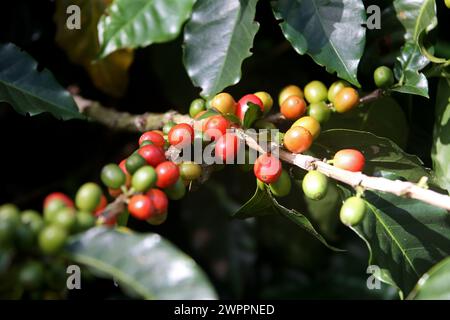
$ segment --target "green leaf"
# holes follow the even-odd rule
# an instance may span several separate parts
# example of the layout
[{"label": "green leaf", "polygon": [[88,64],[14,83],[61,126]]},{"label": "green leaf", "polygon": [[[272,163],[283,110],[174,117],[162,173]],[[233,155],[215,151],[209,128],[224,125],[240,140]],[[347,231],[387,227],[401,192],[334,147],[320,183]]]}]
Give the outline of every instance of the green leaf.
[{"label": "green leaf", "polygon": [[134,233],[126,229],[122,231],[104,227],[96,227],[71,239],[66,249],[67,256],[74,261],[87,266],[99,274],[106,275],[116,280],[122,288],[146,299],[216,299],[217,295],[203,272],[193,260],[159,235],[150,233],[142,234]]},{"label": "green leaf", "polygon": [[420,49],[417,45],[410,43],[406,43],[401,50],[400,56],[396,58],[399,61],[395,64],[394,71],[395,76],[399,81],[398,85],[393,87],[392,90],[397,92],[420,95],[428,98],[428,81],[424,74],[420,72],[429,62],[429,60],[421,54]]},{"label": "green leaf", "polygon": [[436,13],[436,7],[435,0],[394,0],[393,5],[396,10],[398,19],[406,29],[405,38],[406,41],[418,44],[420,38],[423,33],[427,33],[436,27],[438,23]]},{"label": "green leaf", "polygon": [[353,229],[366,243],[370,252],[369,265],[376,265],[381,268],[385,282],[394,284],[405,294],[410,292],[421,275],[427,271],[434,264],[450,254],[450,223],[449,216],[446,210],[429,205],[420,201],[377,192],[366,192],[365,197],[368,207],[366,215],[362,223]]},{"label": "green leaf", "polygon": [[394,91],[412,94],[417,94],[428,98],[428,83],[425,75],[419,72],[431,61],[424,54],[426,50],[422,43],[424,36],[430,31],[435,28],[437,24],[436,7],[435,0],[427,0],[423,1],[411,0],[395,0],[393,4],[397,14],[397,18],[406,30],[405,37],[406,43],[402,49],[394,70],[396,77],[399,81],[399,87],[394,88]]},{"label": "green leaf", "polygon": [[261,110],[259,106],[253,103],[249,102],[247,111],[245,113],[243,121],[243,127],[246,128],[250,128],[254,121],[258,119],[262,114]]},{"label": "green leaf", "polygon": [[101,19],[98,25],[100,44],[100,57],[104,57],[118,49],[142,47],[147,46],[153,43],[160,43],[169,41],[175,39],[178,35],[184,22],[190,17],[195,0],[114,0]]},{"label": "green leaf", "polygon": [[335,128],[346,129],[350,129],[370,132],[376,135],[385,137],[390,139],[401,147],[405,147],[407,142],[409,129],[405,114],[399,104],[391,97],[385,96],[362,107],[355,108],[354,110],[342,114],[332,113],[330,120],[326,122],[322,128],[324,130]]},{"label": "green leaf", "polygon": [[261,189],[262,188],[257,187],[255,192],[253,196],[237,211],[231,215],[234,218],[243,219],[271,214],[276,213],[272,209],[272,205],[273,205],[271,200],[268,196],[266,191]]},{"label": "green leaf", "polygon": [[343,251],[330,245],[325,239],[314,227],[308,219],[308,218],[294,209],[288,209],[282,205],[271,195],[270,191],[266,188],[262,191],[258,186],[252,198],[245,204],[238,211],[232,215],[232,217],[242,219],[272,214],[277,213],[282,215],[296,224],[318,240],[328,248],[334,251]]},{"label": "green leaf", "polygon": [[437,94],[436,109],[435,108],[436,115],[434,129],[434,134],[432,151],[431,155],[433,162],[433,167],[436,177],[436,182],[443,188],[450,191],[450,79],[446,79],[442,78],[439,82]]},{"label": "green leaf", "polygon": [[332,159],[337,151],[348,148],[360,150],[364,155],[366,159],[366,164],[363,172],[369,175],[373,175],[377,172],[382,171],[389,171],[405,178],[411,181],[417,181],[423,176],[430,176],[429,171],[424,168],[420,159],[416,156],[407,154],[389,139],[383,138],[367,132],[353,130],[339,129],[333,129],[322,132],[311,148],[317,157]]},{"label": "green leaf", "polygon": [[280,25],[285,36],[299,54],[308,54],[320,65],[325,66],[327,71],[331,73],[336,72],[339,77],[346,80],[359,87],[360,85],[357,79],[357,68],[363,52],[365,43],[365,28],[361,26],[366,20],[365,8],[361,0],[280,0],[273,3],[273,9],[276,18],[282,21]]},{"label": "green leaf", "polygon": [[[99,19],[106,9],[108,0],[60,0],[55,3],[56,7],[54,17],[57,29],[55,41],[63,49],[70,60],[74,63],[83,66],[90,76],[95,86],[107,94],[117,97],[123,96],[127,88],[129,80],[128,74],[128,70],[133,60],[133,51],[125,49],[117,51],[102,60],[94,61],[99,53],[100,48],[98,39],[97,26]],[[67,8],[71,5],[76,5],[80,7],[83,17],[82,29],[67,29]]]},{"label": "green leaf", "polygon": [[83,118],[70,94],[58,83],[50,71],[46,69],[39,71],[37,69],[37,62],[29,55],[21,50],[13,44],[0,44],[0,101],[4,101],[10,103],[17,112],[24,115],[29,114],[32,116],[45,112],[49,112],[57,118],[65,120],[79,118]]},{"label": "green leaf", "polygon": [[450,257],[448,257],[434,266],[426,273],[421,277],[414,289],[408,297],[408,299],[425,300],[450,300]]},{"label": "green leaf", "polygon": [[211,97],[231,85],[238,83],[241,77],[241,66],[244,60],[250,56],[254,38],[259,28],[258,23],[254,22],[257,0],[229,0],[225,1],[207,0],[199,0],[195,3],[192,19],[186,24],[184,38],[184,63],[187,71],[194,85],[202,88],[201,95],[205,97]]}]

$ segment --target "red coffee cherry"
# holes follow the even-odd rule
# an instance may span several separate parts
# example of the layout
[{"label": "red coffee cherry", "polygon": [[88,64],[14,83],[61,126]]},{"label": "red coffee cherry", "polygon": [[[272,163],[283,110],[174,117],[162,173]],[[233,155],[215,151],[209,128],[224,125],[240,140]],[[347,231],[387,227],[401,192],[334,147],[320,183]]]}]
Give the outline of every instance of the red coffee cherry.
[{"label": "red coffee cherry", "polygon": [[238,140],[237,136],[233,133],[227,133],[220,137],[217,141],[215,147],[215,154],[216,158],[221,159],[224,163],[228,163],[233,161],[237,154],[238,146]]},{"label": "red coffee cherry", "polygon": [[123,159],[119,164],[119,166],[124,173],[125,173],[126,177],[126,181],[125,185],[128,187],[130,186],[131,180],[131,176],[128,172],[126,168],[126,160],[128,159]]},{"label": "red coffee cherry", "polygon": [[304,99],[298,96],[291,96],[287,98],[286,98],[280,107],[280,111],[285,117],[286,118],[290,120],[295,120],[301,117],[306,111],[306,103]]},{"label": "red coffee cherry", "polygon": [[203,127],[203,131],[207,137],[208,137],[212,140],[210,141],[214,141],[217,139],[221,136],[225,134],[230,125],[230,122],[224,117],[220,115],[214,115],[216,116],[212,116],[204,123]]},{"label": "red coffee cherry", "polygon": [[143,147],[142,147],[138,150],[138,154],[142,156],[146,161],[151,166],[155,167],[166,160],[164,150],[163,148],[155,146],[156,145],[147,145]]},{"label": "red coffee cherry", "polygon": [[156,183],[157,187],[161,188],[165,188],[169,187],[173,185],[177,182],[178,179],[180,174],[179,171],[179,167],[174,163],[170,161],[165,161],[160,164],[155,168],[157,176],[157,181]]},{"label": "red coffee cherry", "polygon": [[149,141],[153,143],[153,145],[164,148],[165,142],[163,135],[162,136],[159,132],[153,131],[148,131],[144,133],[143,133],[139,139],[139,145],[140,145],[145,141]]},{"label": "red coffee cherry", "polygon": [[155,215],[159,215],[167,213],[169,203],[166,194],[162,191],[158,189],[151,189],[151,190],[147,192],[147,195],[150,199],[155,209]]},{"label": "red coffee cherry", "polygon": [[135,195],[133,196],[132,196],[128,204],[128,210],[132,216],[138,219],[142,220],[146,220],[150,218],[154,213],[155,209],[149,196],[143,195]]},{"label": "red coffee cherry", "polygon": [[194,131],[191,125],[190,125],[186,123],[182,123],[176,125],[172,127],[168,134],[168,140],[170,144],[170,145],[175,146],[181,148],[192,143],[194,139]]},{"label": "red coffee cherry", "polygon": [[334,166],[342,169],[355,172],[359,172],[363,170],[365,164],[365,160],[364,156],[360,151],[353,149],[344,149],[337,152],[334,157],[333,162]]},{"label": "red coffee cherry", "polygon": [[102,193],[100,200],[100,202],[94,210],[95,214],[101,213],[106,207],[108,203],[107,200],[107,199]]},{"label": "red coffee cherry", "polygon": [[46,208],[49,203],[56,199],[60,200],[68,207],[74,207],[74,202],[68,196],[63,193],[59,192],[53,192],[46,197],[44,201],[44,208]]},{"label": "red coffee cherry", "polygon": [[281,174],[282,170],[282,166],[280,160],[274,156],[270,154],[266,153],[258,157],[255,162],[254,167],[254,173],[257,178],[261,181],[268,184],[273,183],[278,180]]},{"label": "red coffee cherry", "polygon": [[247,94],[239,100],[236,109],[236,115],[242,122],[249,107],[248,104],[250,102],[255,104],[259,106],[262,112],[264,112],[264,107],[263,103],[260,98],[253,94]]}]

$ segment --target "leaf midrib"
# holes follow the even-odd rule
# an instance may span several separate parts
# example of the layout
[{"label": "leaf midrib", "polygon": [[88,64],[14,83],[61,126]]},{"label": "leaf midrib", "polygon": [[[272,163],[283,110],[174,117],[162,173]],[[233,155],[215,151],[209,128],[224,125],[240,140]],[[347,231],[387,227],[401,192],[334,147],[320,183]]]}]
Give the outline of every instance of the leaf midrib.
[{"label": "leaf midrib", "polygon": [[[331,39],[331,36],[329,39],[329,43],[332,44],[331,46],[333,50],[338,57],[344,68],[347,74],[350,78],[354,78],[353,77],[350,70],[349,70],[347,65],[338,52],[335,47],[334,43]],[[314,0],[310,2],[312,2],[320,23],[325,33],[326,30],[322,21],[321,16],[319,13],[317,5],[315,1]]]},{"label": "leaf midrib", "polygon": [[400,243],[380,216],[377,211],[377,208],[375,207],[370,203],[366,201],[367,204],[379,222],[383,227],[386,231],[388,235],[392,238],[393,242],[396,244],[410,266],[411,268],[418,277],[420,276],[409,257],[404,250]]}]

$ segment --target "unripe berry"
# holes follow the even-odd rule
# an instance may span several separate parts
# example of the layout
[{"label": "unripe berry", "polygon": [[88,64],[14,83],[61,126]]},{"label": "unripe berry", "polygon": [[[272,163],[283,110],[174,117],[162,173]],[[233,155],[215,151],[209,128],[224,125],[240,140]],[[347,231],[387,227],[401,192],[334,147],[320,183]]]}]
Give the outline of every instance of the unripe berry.
[{"label": "unripe berry", "polygon": [[336,81],[329,87],[328,92],[328,100],[333,103],[336,96],[342,89],[349,86],[349,84],[345,81],[341,80],[337,80],[339,81]]},{"label": "unripe berry", "polygon": [[283,104],[284,100],[293,95],[296,96],[303,98],[304,98],[304,95],[302,91],[298,86],[294,85],[289,85],[285,87],[281,90],[281,91],[278,98],[278,103],[280,107]]},{"label": "unripe berry", "polygon": [[49,225],[42,230],[39,235],[38,240],[39,246],[42,252],[46,254],[52,255],[58,253],[64,246],[67,239],[68,235],[67,231],[63,228],[59,226],[55,225]]},{"label": "unripe berry", "polygon": [[281,174],[278,179],[274,182],[269,184],[269,187],[273,195],[277,197],[282,197],[286,196],[290,193],[291,187],[291,180],[289,175],[286,170],[282,170]]},{"label": "unripe berry", "polygon": [[101,179],[105,186],[115,189],[119,188],[126,183],[126,176],[123,172],[119,166],[113,163],[104,166],[101,172]]},{"label": "unripe berry", "polygon": [[254,93],[263,103],[264,109],[264,113],[268,113],[271,109],[273,105],[273,100],[269,93],[263,91],[259,91],[259,92]]},{"label": "unripe berry", "polygon": [[202,172],[202,167],[198,164],[194,162],[184,162],[179,165],[180,175],[184,180],[190,181],[198,179],[201,176]]},{"label": "unripe berry", "polygon": [[200,98],[199,98],[192,101],[189,109],[189,113],[192,118],[193,118],[198,114],[203,111],[206,110],[206,101]]},{"label": "unripe berry", "polygon": [[135,172],[132,178],[132,187],[138,192],[145,192],[147,191],[155,185],[157,180],[157,176],[156,172],[154,168],[150,166],[143,166]]},{"label": "unripe berry", "polygon": [[302,186],[305,195],[309,198],[315,200],[319,200],[323,198],[326,194],[328,187],[328,178],[323,174],[319,172],[314,170],[307,173],[303,179]]},{"label": "unripe berry", "polygon": [[308,108],[308,115],[313,118],[317,120],[320,124],[323,124],[328,121],[331,115],[331,111],[329,107],[327,106],[325,102],[321,101],[323,102],[314,103],[310,104]]},{"label": "unripe berry", "polygon": [[78,209],[85,211],[93,212],[100,203],[102,195],[102,191],[100,187],[95,183],[89,182],[81,186],[78,191],[75,198],[75,202]]},{"label": "unripe berry", "polygon": [[359,224],[363,219],[365,214],[366,208],[365,201],[358,197],[351,197],[346,199],[343,204],[340,211],[340,219],[342,223],[348,226],[355,226]]},{"label": "unripe berry", "polygon": [[186,192],[186,187],[183,181],[180,177],[176,182],[175,184],[165,189],[164,190],[169,199],[174,200],[179,200],[184,197],[184,196]]},{"label": "unripe berry", "polygon": [[315,103],[326,100],[328,95],[328,91],[325,85],[320,81],[315,80],[310,82],[306,85],[304,89],[304,93],[306,100],[310,103]]},{"label": "unripe berry", "polygon": [[379,66],[374,72],[374,81],[377,87],[382,88],[388,88],[394,84],[394,77],[393,73],[391,69],[385,66]]},{"label": "unripe berry", "polygon": [[292,127],[302,127],[308,130],[311,134],[313,138],[314,139],[315,139],[319,136],[321,129],[320,124],[317,120],[312,117],[308,116],[306,116],[299,119],[295,122],[293,123]]},{"label": "unripe berry", "polygon": [[359,96],[358,92],[354,89],[350,87],[346,87],[341,90],[336,96],[334,100],[334,106],[337,112],[342,113],[347,112],[356,107],[359,103]]},{"label": "unripe berry", "polygon": [[218,94],[211,100],[210,105],[221,113],[224,114],[234,114],[236,109],[236,103],[234,99],[230,94],[223,92]]}]

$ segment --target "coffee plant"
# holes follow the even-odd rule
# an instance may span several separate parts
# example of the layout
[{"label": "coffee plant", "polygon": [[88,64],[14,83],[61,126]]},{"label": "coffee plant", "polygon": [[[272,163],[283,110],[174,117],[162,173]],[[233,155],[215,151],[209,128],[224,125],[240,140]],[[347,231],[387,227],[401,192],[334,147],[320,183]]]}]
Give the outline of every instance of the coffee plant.
[{"label": "coffee plant", "polygon": [[[0,297],[11,299],[59,299],[83,296],[158,299],[291,298],[450,299],[450,285],[450,43],[447,36],[448,0],[405,0],[383,1],[349,0],[77,0],[23,1],[1,11],[4,25],[0,41],[0,111],[4,160],[0,215]],[[81,267],[81,287],[72,288],[70,266]]]}]

